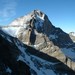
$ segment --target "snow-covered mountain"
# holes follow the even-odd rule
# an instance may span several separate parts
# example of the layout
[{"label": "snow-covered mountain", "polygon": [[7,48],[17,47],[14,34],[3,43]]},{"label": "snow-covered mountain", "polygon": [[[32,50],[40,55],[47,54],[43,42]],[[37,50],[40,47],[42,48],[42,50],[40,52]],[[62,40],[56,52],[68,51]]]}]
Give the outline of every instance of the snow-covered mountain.
[{"label": "snow-covered mountain", "polygon": [[[72,40],[69,35],[63,31],[60,28],[56,28],[55,26],[52,25],[52,23],[49,20],[46,14],[43,13],[43,12],[40,11],[40,10],[35,10],[30,13],[28,15],[21,17],[13,21],[13,22],[8,25],[9,25],[1,28],[1,30],[8,34],[9,35],[13,36],[13,38],[18,38],[22,43],[27,44],[29,46],[33,47],[34,48],[35,48],[34,51],[31,52],[31,53],[34,53],[33,55],[34,55],[34,56],[30,55],[33,57],[35,56],[36,50],[35,49],[37,49],[38,50],[38,52],[42,52],[43,54],[46,54],[51,57],[51,56],[61,61],[62,62],[67,65],[67,66],[70,67],[72,70],[75,70],[75,43]],[[46,70],[46,67],[45,70],[46,70],[46,72],[44,72],[44,70],[43,70],[44,68],[41,69],[40,72],[41,74],[40,75],[47,75],[47,73],[46,74],[47,70]],[[37,61],[37,62],[41,60],[38,60],[38,61],[36,60],[35,62]],[[40,62],[43,63],[45,65],[46,63]],[[30,57],[26,57],[30,59]],[[30,47],[27,48],[30,49]],[[39,73],[38,70],[36,70]],[[41,72],[44,72],[43,74]],[[37,56],[38,54],[36,54]],[[21,57],[21,59],[23,58]],[[34,63],[37,64],[37,63]],[[34,52],[35,51],[35,53]],[[30,61],[31,62],[31,60]],[[30,67],[30,65],[29,66]],[[48,71],[50,71],[48,70]],[[46,58],[47,59],[47,58]],[[24,59],[23,59],[24,60]],[[47,63],[48,64],[48,63]],[[35,68],[35,67],[34,67]],[[34,69],[33,69],[34,70]],[[49,74],[48,75],[49,75]]]},{"label": "snow-covered mountain", "polygon": [[35,49],[24,44],[16,38],[12,37],[5,33],[1,30],[0,31],[0,75],[75,75],[75,72],[72,70],[70,68],[60,61],[50,56],[48,56],[48,55],[38,51],[39,50],[35,50]]}]

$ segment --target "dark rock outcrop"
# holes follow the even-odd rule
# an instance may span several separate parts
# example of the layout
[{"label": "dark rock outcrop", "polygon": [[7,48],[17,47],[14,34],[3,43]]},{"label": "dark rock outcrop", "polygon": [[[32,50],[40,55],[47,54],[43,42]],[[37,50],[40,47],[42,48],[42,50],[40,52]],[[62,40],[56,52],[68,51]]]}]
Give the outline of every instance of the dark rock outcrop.
[{"label": "dark rock outcrop", "polygon": [[[52,57],[48,56],[48,55],[38,51],[39,50],[36,50],[33,48],[26,45],[22,44],[22,42],[21,42],[17,39],[10,36],[6,34],[1,30],[0,29],[1,34],[0,32],[0,75],[31,75],[31,73],[34,75],[38,75],[36,69],[35,71],[31,68],[29,67],[32,67],[26,64],[26,63],[21,60],[18,59],[18,58],[21,54],[22,56],[25,60],[23,53],[21,52],[22,48],[21,49],[20,51],[19,46],[22,46],[24,48],[26,48],[26,54],[28,54],[31,59],[29,60],[28,63],[30,63],[33,62],[36,68],[40,70],[41,72],[43,71],[39,69],[44,67],[44,70],[46,67],[46,71],[48,69],[53,71],[55,73],[52,75],[56,75],[58,74],[63,75],[67,74],[68,75],[75,75],[75,72],[65,65],[65,64],[58,60]],[[44,61],[44,60],[49,62],[49,63],[44,65],[44,63],[40,63]],[[31,55],[34,55],[35,57],[31,57]],[[56,63],[57,64],[52,64],[52,63]],[[16,45],[18,42],[18,46]],[[36,56],[38,58],[35,58]],[[25,61],[27,61],[26,59]],[[31,62],[29,61],[31,60]],[[47,63],[46,61],[45,63]],[[49,64],[50,62],[50,66]],[[50,75],[49,73],[48,75]]]},{"label": "dark rock outcrop", "polygon": [[[0,75],[31,75],[30,72],[30,67],[25,63],[21,61],[17,61],[18,56],[21,54],[20,50],[18,48],[15,44],[14,42],[15,38],[11,37],[0,30]],[[12,42],[10,42],[6,39],[8,39]],[[7,70],[9,67],[9,73]],[[12,40],[9,39],[10,37],[11,39]],[[2,37],[2,35],[3,35],[3,36]]]}]

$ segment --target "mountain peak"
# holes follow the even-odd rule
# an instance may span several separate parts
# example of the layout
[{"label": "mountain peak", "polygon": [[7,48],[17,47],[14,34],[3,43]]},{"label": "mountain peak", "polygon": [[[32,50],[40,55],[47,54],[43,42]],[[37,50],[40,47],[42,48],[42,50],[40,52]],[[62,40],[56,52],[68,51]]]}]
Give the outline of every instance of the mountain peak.
[{"label": "mountain peak", "polygon": [[45,15],[42,11],[38,10],[33,10],[33,11],[26,15],[16,19],[8,25],[13,26],[17,25],[15,26],[20,25],[20,26],[28,23],[29,23],[32,18],[33,20],[33,18],[37,20],[37,19],[43,21],[44,21]]},{"label": "mountain peak", "polygon": [[[29,13],[30,13],[24,16],[20,17],[20,18],[15,19],[14,21],[12,21],[8,26],[8,27],[11,33],[13,32],[13,35],[12,34],[9,34],[13,36],[14,35],[14,36],[17,35],[17,32],[19,34],[19,32],[21,33],[24,30],[25,33],[29,27],[29,30],[32,28],[32,30],[35,29],[36,31],[40,33],[46,33],[48,35],[54,29],[54,27],[47,17],[48,18],[47,15],[42,12],[42,11],[39,10],[33,10],[32,12]],[[11,28],[9,28],[10,26]],[[15,27],[14,29],[13,27]],[[10,30],[12,28],[12,30]],[[15,31],[13,32],[13,30]],[[19,27],[17,28],[17,27]],[[30,28],[30,27],[32,27]],[[15,32],[16,31],[16,32]]]},{"label": "mountain peak", "polygon": [[32,13],[31,17],[33,15],[35,15],[37,17],[38,15],[41,19],[45,20],[44,19],[45,14],[41,11],[39,10],[33,10]]},{"label": "mountain peak", "polygon": [[[73,52],[75,49],[75,45],[69,35],[63,31],[61,29],[54,26],[52,24],[49,20],[46,14],[45,14],[39,10],[33,10],[31,13],[17,19],[13,21],[10,25],[10,26],[2,28],[2,30],[6,33],[10,34],[12,36],[17,38],[25,44],[26,44],[35,48],[36,49],[40,50],[40,51],[45,53],[58,59],[62,61],[63,63],[65,59],[65,62],[68,66],[67,62],[69,61],[69,62],[71,61],[67,59],[67,57],[74,61],[75,61],[75,53]],[[71,69],[71,66],[70,67]]]}]

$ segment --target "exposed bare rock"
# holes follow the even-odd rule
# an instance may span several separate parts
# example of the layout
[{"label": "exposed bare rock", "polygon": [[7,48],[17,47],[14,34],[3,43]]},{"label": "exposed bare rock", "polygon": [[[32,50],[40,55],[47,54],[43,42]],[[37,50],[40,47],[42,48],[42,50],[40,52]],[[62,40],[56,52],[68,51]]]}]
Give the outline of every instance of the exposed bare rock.
[{"label": "exposed bare rock", "polygon": [[[52,24],[49,20],[46,14],[45,14],[39,10],[35,10],[33,11],[29,14],[25,16],[19,18],[15,20],[11,23],[10,23],[8,27],[3,27],[2,30],[3,30],[9,34],[14,37],[16,37],[25,44],[26,44],[37,49],[42,52],[47,54],[48,55],[58,59],[59,60],[71,68],[71,69],[75,70],[75,58],[74,54],[75,50],[75,45],[73,41],[72,40],[69,35],[59,28],[57,28],[54,26]],[[8,32],[11,31],[11,33]]]},{"label": "exposed bare rock", "polygon": [[60,61],[55,58],[48,55],[33,48],[24,44],[16,38],[12,37],[5,33],[1,30],[0,31],[0,75],[51,75],[49,74],[54,75],[75,75],[75,72],[66,65]]}]

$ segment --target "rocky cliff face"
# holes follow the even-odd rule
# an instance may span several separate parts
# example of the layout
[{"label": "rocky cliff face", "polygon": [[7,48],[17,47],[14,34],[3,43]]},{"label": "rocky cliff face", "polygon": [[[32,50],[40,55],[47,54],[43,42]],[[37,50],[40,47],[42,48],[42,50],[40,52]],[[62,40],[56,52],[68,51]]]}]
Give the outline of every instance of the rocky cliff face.
[{"label": "rocky cliff face", "polygon": [[63,31],[59,28],[57,28],[54,26],[52,24],[49,20],[47,16],[47,15],[42,12],[38,10],[35,10],[33,11],[29,14],[25,16],[19,18],[15,20],[9,25],[7,27],[3,27],[2,30],[6,32],[11,35],[11,36],[16,37],[25,44],[30,45],[28,46],[34,47],[34,48],[39,50],[39,51],[44,53],[55,58],[59,60],[65,64],[72,69],[75,70],[75,61],[74,63],[75,59],[75,45],[68,34]]},{"label": "rocky cliff face", "polygon": [[20,54],[21,56],[21,52],[16,45],[16,43],[14,42],[19,41],[17,39],[10,36],[5,33],[1,30],[0,31],[0,75],[31,75],[30,71],[30,67],[25,63],[24,62],[19,60],[20,61],[17,60],[19,56]]},{"label": "rocky cliff face", "polygon": [[75,72],[63,63],[55,58],[52,57],[47,55],[47,54],[44,53],[34,49],[34,48],[28,46],[24,44],[16,38],[12,37],[5,33],[1,30],[0,31],[0,75],[75,75]]}]

